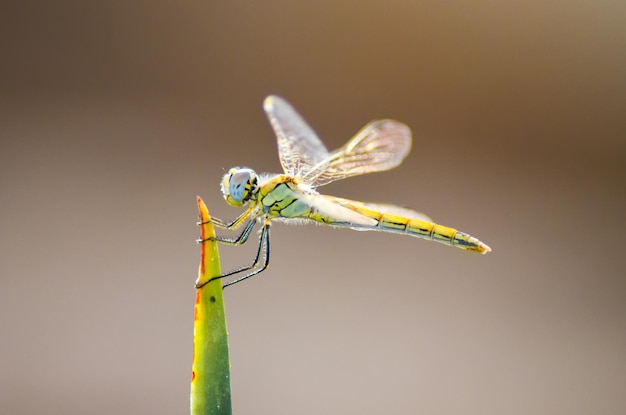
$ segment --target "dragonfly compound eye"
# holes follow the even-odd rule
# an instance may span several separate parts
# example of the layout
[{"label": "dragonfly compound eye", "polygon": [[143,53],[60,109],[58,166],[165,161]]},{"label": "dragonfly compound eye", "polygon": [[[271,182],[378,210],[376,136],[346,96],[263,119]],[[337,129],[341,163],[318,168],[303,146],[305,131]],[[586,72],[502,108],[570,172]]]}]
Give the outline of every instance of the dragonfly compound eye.
[{"label": "dragonfly compound eye", "polygon": [[231,169],[224,177],[222,183],[222,191],[227,202],[234,206],[241,206],[248,201],[257,187],[257,180],[256,173],[250,169]]}]

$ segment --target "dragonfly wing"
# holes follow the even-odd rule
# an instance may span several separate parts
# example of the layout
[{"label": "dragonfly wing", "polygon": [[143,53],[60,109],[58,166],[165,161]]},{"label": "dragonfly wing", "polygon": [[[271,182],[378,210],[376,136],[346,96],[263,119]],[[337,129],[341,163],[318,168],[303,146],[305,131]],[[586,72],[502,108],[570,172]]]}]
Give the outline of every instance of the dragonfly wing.
[{"label": "dragonfly wing", "polygon": [[411,145],[411,131],[405,124],[392,120],[378,120],[369,123],[341,148],[331,153],[326,160],[302,176],[303,180],[315,187],[324,185],[337,180],[353,176],[392,169],[400,164],[410,151]]},{"label": "dragonfly wing", "polygon": [[305,177],[313,170],[324,170],[330,154],[315,132],[288,102],[277,96],[268,96],[264,102],[264,109],[277,138],[279,157],[285,174],[296,177]]},{"label": "dragonfly wing", "polygon": [[414,219],[426,222],[433,222],[433,220],[428,216],[422,213],[409,208],[404,207],[391,204],[365,203],[352,202],[357,206],[362,206],[367,209],[369,209],[380,212],[386,214],[402,217],[410,219]]},{"label": "dragonfly wing", "polygon": [[330,196],[323,196],[326,198],[342,206],[358,211],[371,211],[384,214],[402,217],[409,219],[414,219],[426,222],[433,222],[433,220],[427,215],[409,208],[391,204],[370,203],[362,202]]},{"label": "dragonfly wing", "polygon": [[319,222],[328,224],[332,226],[344,227],[348,227],[356,229],[363,228],[372,228],[376,227],[378,223],[376,219],[367,216],[351,207],[338,202],[343,200],[329,196],[316,194],[317,195],[308,194],[303,197],[303,202],[308,205],[313,213],[311,219]]}]

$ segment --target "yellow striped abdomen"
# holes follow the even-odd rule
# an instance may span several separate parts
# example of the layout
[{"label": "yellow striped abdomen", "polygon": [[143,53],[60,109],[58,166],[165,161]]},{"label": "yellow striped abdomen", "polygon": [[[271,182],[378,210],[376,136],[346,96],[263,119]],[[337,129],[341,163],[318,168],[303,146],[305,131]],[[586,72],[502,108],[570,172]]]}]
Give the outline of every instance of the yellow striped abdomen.
[{"label": "yellow striped abdomen", "polygon": [[384,231],[403,233],[413,236],[431,240],[466,250],[484,254],[491,251],[489,247],[476,238],[452,228],[429,222],[386,214],[378,213],[379,228]]}]

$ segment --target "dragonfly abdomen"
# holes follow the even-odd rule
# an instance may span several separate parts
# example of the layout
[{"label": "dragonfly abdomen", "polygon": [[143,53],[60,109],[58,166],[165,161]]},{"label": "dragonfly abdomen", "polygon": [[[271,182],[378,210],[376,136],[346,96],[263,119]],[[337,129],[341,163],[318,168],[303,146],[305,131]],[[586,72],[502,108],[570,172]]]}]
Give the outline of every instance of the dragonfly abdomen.
[{"label": "dragonfly abdomen", "polygon": [[452,228],[421,220],[404,218],[391,215],[380,215],[378,227],[382,230],[392,232],[405,233],[409,235],[442,243],[446,245],[460,248],[465,250],[483,253],[483,254],[492,250],[488,246],[472,236]]}]

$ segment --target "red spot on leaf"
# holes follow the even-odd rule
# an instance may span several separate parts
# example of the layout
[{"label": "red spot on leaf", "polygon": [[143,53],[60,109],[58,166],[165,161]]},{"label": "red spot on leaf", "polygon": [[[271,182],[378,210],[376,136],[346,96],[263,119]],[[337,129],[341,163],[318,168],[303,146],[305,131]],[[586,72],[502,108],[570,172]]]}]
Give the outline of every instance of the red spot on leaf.
[{"label": "red spot on leaf", "polygon": [[197,290],[196,297],[196,304],[194,308],[194,321],[197,321],[199,316],[198,313],[198,305],[200,302],[200,292],[201,291]]}]

